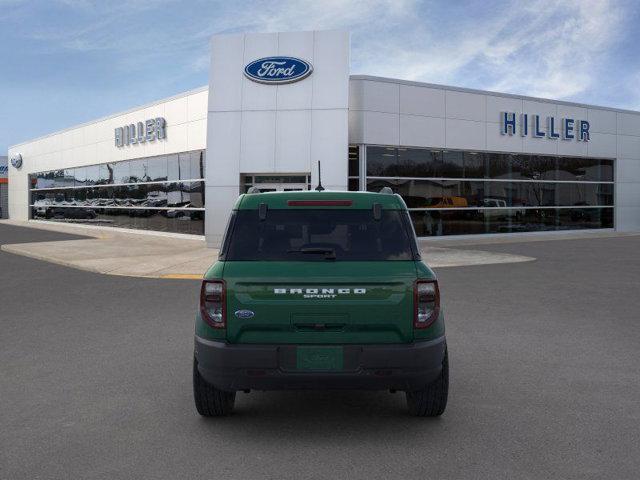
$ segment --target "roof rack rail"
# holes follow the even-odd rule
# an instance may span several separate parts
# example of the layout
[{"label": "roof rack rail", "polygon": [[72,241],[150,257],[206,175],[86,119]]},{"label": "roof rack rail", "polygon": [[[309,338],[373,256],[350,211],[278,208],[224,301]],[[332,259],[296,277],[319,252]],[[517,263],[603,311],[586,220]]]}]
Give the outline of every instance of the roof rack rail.
[{"label": "roof rack rail", "polygon": [[385,186],[384,188],[383,186],[379,192],[379,193],[384,194],[393,194],[393,190],[389,187]]},{"label": "roof rack rail", "polygon": [[249,194],[256,194],[261,193],[260,189],[258,187],[254,186],[253,186],[249,188],[247,192]]}]

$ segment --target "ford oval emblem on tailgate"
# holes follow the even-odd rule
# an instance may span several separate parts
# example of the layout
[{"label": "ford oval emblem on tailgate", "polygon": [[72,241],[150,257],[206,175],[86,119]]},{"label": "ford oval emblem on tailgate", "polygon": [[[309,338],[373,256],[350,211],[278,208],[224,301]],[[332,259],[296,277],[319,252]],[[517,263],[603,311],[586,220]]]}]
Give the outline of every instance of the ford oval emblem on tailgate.
[{"label": "ford oval emblem on tailgate", "polygon": [[301,80],[305,78],[312,73],[313,68],[309,62],[298,58],[281,56],[268,57],[255,60],[245,66],[244,72],[249,79],[259,83],[272,84],[278,84],[289,83]]},{"label": "ford oval emblem on tailgate", "polygon": [[238,318],[242,319],[246,319],[254,317],[254,312],[250,310],[238,310],[236,311],[235,312],[235,316]]}]

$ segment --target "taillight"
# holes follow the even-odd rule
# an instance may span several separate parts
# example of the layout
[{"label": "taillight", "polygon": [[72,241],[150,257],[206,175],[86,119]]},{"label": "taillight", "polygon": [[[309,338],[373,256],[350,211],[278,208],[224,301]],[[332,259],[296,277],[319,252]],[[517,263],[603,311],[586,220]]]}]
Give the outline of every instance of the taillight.
[{"label": "taillight", "polygon": [[436,280],[419,280],[415,282],[414,291],[414,306],[415,310],[414,323],[414,328],[420,329],[427,328],[438,318],[440,307],[440,298],[438,284]]},{"label": "taillight", "polygon": [[220,280],[204,280],[201,287],[200,304],[201,315],[204,321],[214,328],[226,328],[226,312],[225,303],[226,287],[224,281]]}]

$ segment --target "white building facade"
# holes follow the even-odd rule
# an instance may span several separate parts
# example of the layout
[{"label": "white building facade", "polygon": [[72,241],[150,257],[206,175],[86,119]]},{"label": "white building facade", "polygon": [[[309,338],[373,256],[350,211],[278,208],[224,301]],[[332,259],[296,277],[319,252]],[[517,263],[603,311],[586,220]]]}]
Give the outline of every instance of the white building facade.
[{"label": "white building facade", "polygon": [[322,162],[322,185],[333,190],[373,190],[388,186],[405,198],[419,236],[597,229],[640,231],[640,113],[529,97],[350,74],[349,34],[341,31],[216,35],[211,40],[211,66],[209,86],[9,148],[9,158],[16,165],[9,168],[9,217],[17,219],[38,219],[206,235],[208,245],[218,246],[230,210],[238,195],[253,186],[263,191],[306,189],[317,185],[317,160]]}]

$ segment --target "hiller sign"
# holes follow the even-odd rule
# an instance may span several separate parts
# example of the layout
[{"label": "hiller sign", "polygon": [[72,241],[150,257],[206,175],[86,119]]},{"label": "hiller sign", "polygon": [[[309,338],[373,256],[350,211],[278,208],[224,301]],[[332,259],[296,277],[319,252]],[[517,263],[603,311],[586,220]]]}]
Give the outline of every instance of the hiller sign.
[{"label": "hiller sign", "polygon": [[122,147],[128,145],[140,144],[166,138],[166,123],[164,118],[160,117],[149,119],[143,122],[139,122],[121,127],[116,128],[114,136],[116,147]]},{"label": "hiller sign", "polygon": [[525,137],[530,135],[535,138],[542,138],[583,141],[587,142],[591,139],[589,131],[590,127],[589,121],[584,120],[576,120],[572,118],[563,118],[559,121],[553,116],[547,116],[544,122],[541,121],[540,115],[530,115],[526,113],[519,114],[519,121],[517,121],[517,114],[513,112],[501,112],[500,119],[501,135],[515,135],[517,130],[521,136]]}]

